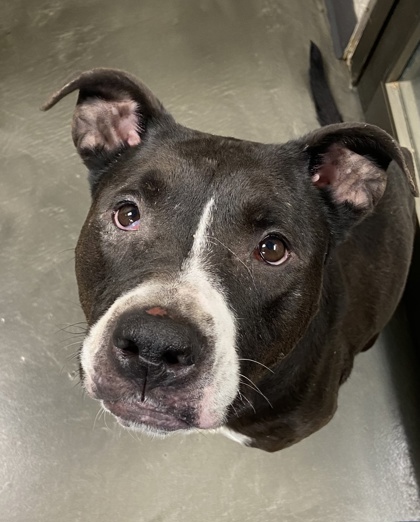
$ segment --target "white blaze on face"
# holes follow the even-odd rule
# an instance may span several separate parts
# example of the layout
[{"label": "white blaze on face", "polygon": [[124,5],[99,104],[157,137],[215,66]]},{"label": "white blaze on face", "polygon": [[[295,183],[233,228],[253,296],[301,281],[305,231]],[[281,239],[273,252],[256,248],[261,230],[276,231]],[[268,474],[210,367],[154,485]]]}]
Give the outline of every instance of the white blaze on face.
[{"label": "white blaze on face", "polygon": [[[193,246],[178,275],[169,283],[157,279],[141,284],[117,299],[107,311],[92,328],[83,345],[81,358],[82,366],[86,374],[87,391],[94,375],[95,355],[107,346],[116,318],[130,308],[153,306],[172,307],[182,312],[188,310],[189,314],[188,318],[194,323],[214,342],[213,367],[196,384],[204,389],[199,408],[199,424],[201,428],[212,428],[222,424],[228,407],[236,396],[239,388],[239,363],[236,351],[236,322],[219,282],[211,273],[206,261],[211,243],[209,237],[215,203],[213,197],[204,208],[194,236]],[[212,326],[207,322],[210,316]]]},{"label": "white blaze on face", "polygon": [[215,204],[213,197],[205,207],[195,234],[193,246],[184,267],[181,277],[181,286],[185,283],[197,289],[196,299],[200,308],[212,317],[215,329],[211,333],[215,341],[215,356],[212,379],[205,390],[201,406],[200,424],[203,428],[211,427],[215,415],[224,416],[227,408],[236,396],[239,388],[239,363],[236,351],[236,323],[233,313],[229,308],[224,294],[219,284],[206,266],[206,255],[208,255],[209,236],[212,219],[212,214]]}]

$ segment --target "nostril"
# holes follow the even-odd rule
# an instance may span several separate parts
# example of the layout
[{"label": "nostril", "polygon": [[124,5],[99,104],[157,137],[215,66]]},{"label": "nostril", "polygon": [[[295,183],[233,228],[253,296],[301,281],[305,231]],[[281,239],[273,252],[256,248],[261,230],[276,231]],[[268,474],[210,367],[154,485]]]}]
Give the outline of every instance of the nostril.
[{"label": "nostril", "polygon": [[174,350],[166,350],[162,357],[163,362],[168,366],[174,366],[178,365],[183,366],[190,366],[194,364],[193,358],[191,354],[187,352],[181,352]]},{"label": "nostril", "polygon": [[178,363],[178,354],[173,350],[167,350],[163,355],[163,361],[168,365],[174,365]]},{"label": "nostril", "polygon": [[117,349],[122,352],[123,355],[127,357],[138,357],[139,355],[139,348],[138,346],[133,340],[125,338],[117,338],[115,339],[114,340],[114,344]]}]

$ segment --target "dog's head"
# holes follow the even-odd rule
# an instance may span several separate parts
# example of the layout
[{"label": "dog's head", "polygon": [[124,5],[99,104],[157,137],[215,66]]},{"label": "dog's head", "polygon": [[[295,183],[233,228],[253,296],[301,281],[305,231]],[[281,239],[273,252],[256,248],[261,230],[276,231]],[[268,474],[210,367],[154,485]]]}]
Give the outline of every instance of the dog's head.
[{"label": "dog's head", "polygon": [[76,268],[81,303],[90,328],[81,351],[82,376],[88,393],[101,401],[125,426],[142,427],[160,433],[193,428],[217,428],[242,409],[253,408],[259,393],[255,384],[285,360],[301,339],[318,310],[327,258],[350,228],[372,210],[387,186],[385,171],[392,158],[408,173],[400,147],[385,133],[376,127],[360,124],[329,126],[298,140],[281,145],[267,145],[201,133],[178,125],[148,88],[128,74],[116,70],[97,69],[83,74],[57,92],[43,108],[47,109],[73,90],[80,90],[73,121],[73,140],[88,170],[93,201],[76,249]]}]

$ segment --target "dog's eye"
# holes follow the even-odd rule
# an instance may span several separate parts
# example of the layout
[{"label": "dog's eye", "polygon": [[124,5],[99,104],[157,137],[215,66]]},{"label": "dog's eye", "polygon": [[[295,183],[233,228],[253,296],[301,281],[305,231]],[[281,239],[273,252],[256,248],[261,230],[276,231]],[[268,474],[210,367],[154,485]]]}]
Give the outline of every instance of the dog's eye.
[{"label": "dog's eye", "polygon": [[140,213],[138,207],[133,203],[124,203],[114,212],[113,217],[115,225],[119,228],[123,230],[131,231],[135,231],[139,229],[140,223]]},{"label": "dog's eye", "polygon": [[259,244],[256,250],[257,258],[265,262],[270,265],[279,265],[283,263],[287,260],[289,256],[289,252],[283,240],[277,236],[273,235],[267,235]]}]

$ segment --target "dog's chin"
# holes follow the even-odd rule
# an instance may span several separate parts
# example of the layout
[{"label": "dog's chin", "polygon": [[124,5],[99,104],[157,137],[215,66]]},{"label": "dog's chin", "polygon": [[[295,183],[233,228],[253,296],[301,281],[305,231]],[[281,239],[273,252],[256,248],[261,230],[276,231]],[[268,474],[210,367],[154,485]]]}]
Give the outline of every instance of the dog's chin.
[{"label": "dog's chin", "polygon": [[159,411],[151,405],[137,401],[133,402],[119,401],[113,402],[103,401],[102,405],[108,411],[113,414],[121,425],[127,428],[138,429],[142,427],[148,428],[153,431],[165,434],[181,430],[187,430],[192,427],[190,422],[186,419],[182,419],[170,413]]},{"label": "dog's chin", "polygon": [[174,433],[195,431],[203,429],[215,429],[220,427],[224,423],[214,417],[211,421],[207,416],[205,423],[202,423],[200,418],[196,420],[193,415],[181,417],[170,412],[165,412],[161,411],[149,404],[137,401],[118,401],[114,402],[106,401],[101,401],[103,408],[114,416],[120,425],[127,429],[144,432],[149,435],[164,437]]}]

